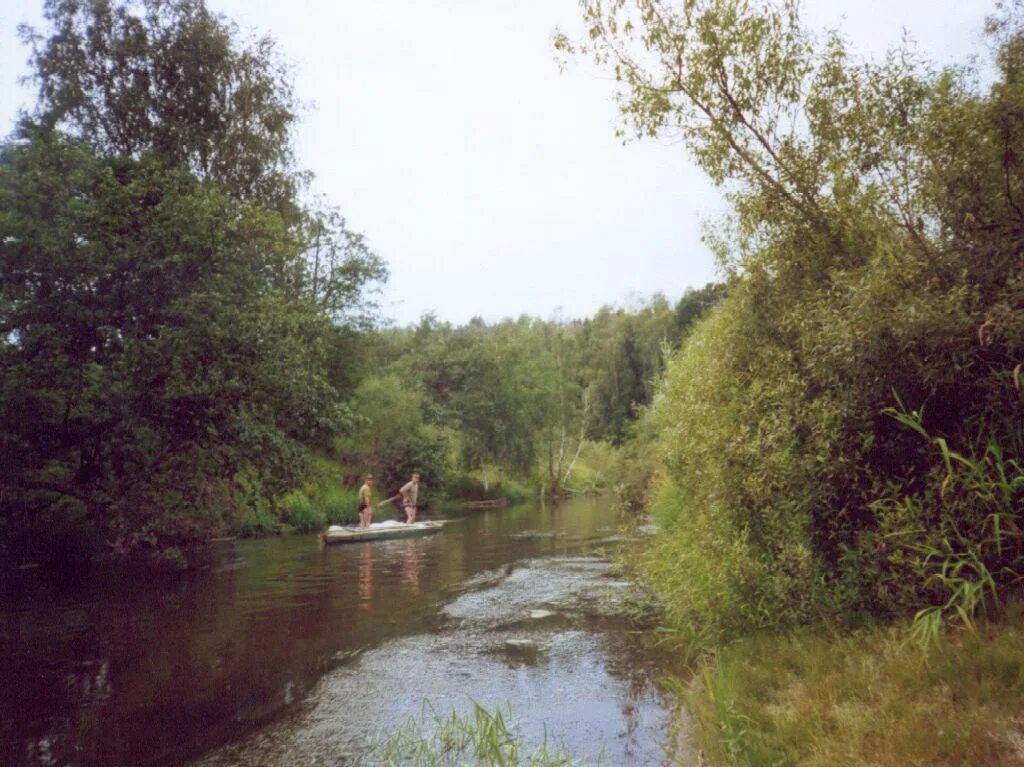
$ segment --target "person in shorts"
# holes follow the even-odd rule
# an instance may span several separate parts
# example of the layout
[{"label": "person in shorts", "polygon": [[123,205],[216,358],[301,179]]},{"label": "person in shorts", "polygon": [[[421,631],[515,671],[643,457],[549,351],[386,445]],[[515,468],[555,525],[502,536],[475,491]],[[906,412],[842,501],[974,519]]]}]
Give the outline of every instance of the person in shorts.
[{"label": "person in shorts", "polygon": [[419,473],[414,473],[410,481],[401,487],[400,491],[406,516],[406,523],[411,524],[415,523],[416,519],[418,488],[420,477]]},{"label": "person in shorts", "polygon": [[359,529],[365,529],[370,526],[373,514],[371,493],[374,479],[372,475],[367,475],[364,483],[360,488],[358,492],[358,512],[360,520]]}]

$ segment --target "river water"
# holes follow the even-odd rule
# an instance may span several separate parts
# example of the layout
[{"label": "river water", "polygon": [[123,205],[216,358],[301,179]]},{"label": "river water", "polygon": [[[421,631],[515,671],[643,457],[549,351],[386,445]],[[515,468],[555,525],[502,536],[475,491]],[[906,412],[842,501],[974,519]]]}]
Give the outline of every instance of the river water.
[{"label": "river water", "polygon": [[371,763],[380,738],[428,710],[468,712],[475,702],[505,712],[528,743],[554,742],[581,758],[616,765],[669,765],[673,742],[671,700],[656,687],[664,659],[632,628],[620,610],[629,586],[617,576],[604,554],[623,543],[617,515],[606,501],[588,500],[547,507],[533,504],[456,516],[442,533],[425,538],[324,547],[314,535],[223,543],[202,568],[179,576],[155,578],[107,571],[61,574],[31,569],[5,573],[0,584],[0,763],[15,765],[207,765],[357,765]]}]

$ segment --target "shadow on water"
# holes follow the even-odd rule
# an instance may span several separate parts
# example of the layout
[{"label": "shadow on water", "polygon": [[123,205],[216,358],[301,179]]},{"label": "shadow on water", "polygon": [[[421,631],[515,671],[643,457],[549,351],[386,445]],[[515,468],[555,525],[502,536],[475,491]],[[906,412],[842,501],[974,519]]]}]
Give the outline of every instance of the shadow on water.
[{"label": "shadow on water", "polygon": [[530,505],[469,513],[433,537],[328,547],[307,536],[223,544],[204,569],[169,580],[90,571],[63,582],[36,570],[6,578],[0,598],[0,648],[6,661],[0,672],[0,750],[13,765],[180,765],[205,754],[202,764],[360,763],[373,736],[418,713],[426,698],[440,709],[465,708],[472,699],[491,706],[510,703],[526,738],[540,738],[546,729],[583,755],[604,743],[608,764],[659,764],[666,725],[666,705],[651,682],[656,666],[631,640],[614,607],[625,586],[594,553],[601,545],[616,545],[616,515],[602,502],[580,501],[558,507]]}]

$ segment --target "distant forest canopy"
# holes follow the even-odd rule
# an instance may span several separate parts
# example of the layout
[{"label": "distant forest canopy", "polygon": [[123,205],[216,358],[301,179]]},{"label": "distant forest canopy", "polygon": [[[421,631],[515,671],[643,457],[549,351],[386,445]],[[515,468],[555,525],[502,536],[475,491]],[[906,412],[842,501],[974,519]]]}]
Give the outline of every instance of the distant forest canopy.
[{"label": "distant forest canopy", "polygon": [[559,494],[585,439],[622,443],[662,368],[664,355],[722,290],[718,285],[690,292],[675,307],[659,296],[634,311],[606,308],[587,321],[561,323],[529,319],[455,327],[428,317],[411,329],[388,328],[374,300],[388,269],[329,202],[309,195],[310,173],[294,165],[294,130],[299,117],[291,70],[270,37],[249,37],[199,0],[46,1],[44,29],[22,28],[38,98],[0,154],[0,544],[12,554],[61,540],[89,551],[167,550],[237,531],[264,531],[283,519],[311,527],[349,512],[349,497],[337,489],[374,470],[389,488],[418,468],[435,491],[472,492],[514,475]]},{"label": "distant forest canopy", "polygon": [[[501,481],[501,473],[488,478],[489,468],[533,483],[558,496],[585,442],[605,442],[618,447],[628,440],[633,423],[651,399],[666,358],[704,312],[725,294],[722,285],[710,284],[699,290],[688,290],[675,305],[659,295],[632,309],[604,307],[589,319],[564,321],[523,317],[490,324],[478,319],[457,327],[428,316],[411,328],[380,328],[364,336],[365,372],[350,403],[360,421],[338,449],[348,466],[384,466],[387,478],[421,467],[437,485],[468,471],[477,471],[486,491],[492,480]],[[445,447],[429,450],[435,459],[402,460],[401,451],[429,443]],[[383,427],[394,418],[394,430]],[[438,458],[451,463],[437,465]]]}]

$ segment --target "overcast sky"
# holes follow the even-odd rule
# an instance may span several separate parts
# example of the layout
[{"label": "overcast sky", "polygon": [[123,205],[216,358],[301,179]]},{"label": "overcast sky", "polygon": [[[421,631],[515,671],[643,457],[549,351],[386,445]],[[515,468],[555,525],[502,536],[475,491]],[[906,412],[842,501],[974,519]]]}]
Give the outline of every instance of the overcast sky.
[{"label": "overcast sky", "polygon": [[[327,195],[388,263],[392,276],[383,296],[385,314],[403,325],[428,312],[458,323],[478,315],[490,320],[521,314],[587,316],[603,304],[625,304],[658,291],[676,300],[688,286],[698,287],[715,277],[712,257],[700,239],[701,224],[723,208],[719,197],[677,145],[653,141],[623,145],[614,135],[616,120],[611,79],[580,61],[560,74],[551,44],[552,29],[577,30],[579,14],[575,0],[207,0],[208,6],[229,16],[244,28],[272,34],[297,68],[297,92],[310,107],[297,133],[299,163],[315,172],[314,190]],[[905,28],[926,56],[944,64],[981,50],[981,26],[993,3],[972,0],[806,0],[804,18],[811,28],[840,27],[864,55],[878,55],[899,42]],[[28,55],[15,36],[18,22],[40,23],[41,0],[0,0],[0,135],[11,128],[17,109],[30,103],[31,93],[16,83]]]}]

